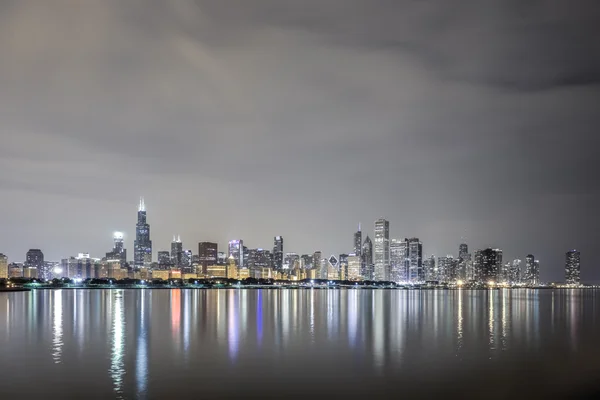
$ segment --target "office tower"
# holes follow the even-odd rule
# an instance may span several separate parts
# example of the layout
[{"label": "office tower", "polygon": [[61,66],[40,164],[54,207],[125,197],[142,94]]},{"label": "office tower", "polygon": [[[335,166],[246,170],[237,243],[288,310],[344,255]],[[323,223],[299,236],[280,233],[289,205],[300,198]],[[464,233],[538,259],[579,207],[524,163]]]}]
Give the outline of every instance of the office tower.
[{"label": "office tower", "polygon": [[325,279],[332,280],[338,280],[339,278],[339,272],[338,259],[333,255],[331,255],[329,259],[326,261],[328,261],[327,270],[327,278]]},{"label": "office tower", "polygon": [[171,258],[171,263],[174,268],[182,268],[183,264],[182,259],[183,261],[183,245],[179,235],[176,238],[174,234],[171,244],[171,250],[170,254]]},{"label": "office tower", "polygon": [[406,239],[408,243],[408,280],[415,283],[418,282],[423,282],[425,279],[422,262],[423,247],[421,243],[418,238],[409,238],[411,239]]},{"label": "office tower", "polygon": [[207,274],[207,267],[213,265],[218,265],[218,247],[217,243],[209,242],[200,242],[198,245],[198,255],[199,263],[202,269],[202,273]]},{"label": "office tower", "polygon": [[192,269],[192,251],[188,249],[186,249],[182,251],[181,256],[181,263],[182,273],[185,274],[189,274],[193,272]]},{"label": "office tower", "polygon": [[171,265],[171,255],[169,251],[158,251],[157,255],[158,257],[158,262],[160,270],[169,269]]},{"label": "office tower", "polygon": [[465,242],[459,245],[458,267],[457,274],[457,279],[463,281],[467,281],[472,279],[472,269],[471,256],[468,250],[468,246]]},{"label": "office tower", "polygon": [[360,257],[361,256],[362,244],[362,235],[360,222],[358,226],[358,231],[354,233],[354,253],[355,255]]},{"label": "office tower", "polygon": [[313,256],[308,254],[302,254],[300,258],[301,264],[301,268],[306,269],[312,269],[313,261]]},{"label": "office tower", "polygon": [[390,281],[389,239],[389,221],[381,218],[375,221],[373,260],[374,264],[374,281]]},{"label": "office tower", "polygon": [[538,259],[534,260],[533,277],[533,284],[534,286],[539,285],[540,281],[540,263]]},{"label": "office tower", "polygon": [[437,281],[438,277],[436,265],[436,260],[434,255],[430,256],[432,257],[427,258],[423,261],[423,265],[425,276],[425,280],[428,281]]},{"label": "office tower", "polygon": [[362,263],[361,256],[352,253],[348,255],[347,260],[347,269],[346,280],[356,281],[361,280],[361,267]]},{"label": "office tower", "polygon": [[12,278],[16,278],[23,277],[23,265],[19,263],[11,263],[8,265],[9,277]]},{"label": "office tower", "polygon": [[437,280],[441,282],[451,283],[456,281],[455,265],[454,261],[455,261],[452,255],[448,255],[445,257],[438,257],[437,262]]},{"label": "office tower", "polygon": [[126,263],[126,250],[124,247],[124,234],[121,232],[114,232],[113,237],[114,245],[111,251],[106,253],[106,259],[111,260],[118,260],[124,266]]},{"label": "office tower", "polygon": [[361,275],[364,280],[373,280],[373,245],[371,240],[367,234],[367,236],[364,241],[362,248],[361,256],[362,260],[361,271]]},{"label": "office tower", "polygon": [[580,284],[580,252],[576,250],[572,250],[566,253],[565,275],[566,283],[569,284],[576,285]]},{"label": "office tower", "polygon": [[233,256],[230,255],[228,259],[227,270],[227,278],[230,279],[237,279],[238,277],[238,269],[239,267],[236,260]]},{"label": "office tower", "polygon": [[26,259],[24,267],[24,276],[34,278],[46,279],[50,278],[49,271],[45,271],[44,256],[40,249],[30,249],[26,254]]},{"label": "office tower", "polygon": [[228,258],[233,257],[235,264],[239,267],[244,265],[243,255],[243,240],[230,240],[228,248]]},{"label": "office tower", "polygon": [[517,259],[513,260],[510,266],[510,272],[508,278],[508,283],[512,285],[518,284],[521,283],[521,265],[522,261],[520,259]]},{"label": "office tower", "polygon": [[291,270],[295,267],[295,263],[298,262],[299,264],[299,255],[295,253],[286,253],[284,257],[283,265],[283,269],[286,270]]},{"label": "office tower", "polygon": [[502,250],[498,249],[487,248],[483,250],[479,250],[475,253],[474,264],[474,270],[475,280],[480,283],[497,283],[502,266]]},{"label": "office tower", "polygon": [[533,285],[534,280],[535,256],[530,254],[526,256],[525,263],[525,269],[524,273],[523,282],[527,285]]},{"label": "office tower", "polygon": [[468,250],[468,245],[465,243],[463,243],[459,245],[459,254],[458,259],[461,260],[459,261],[466,260],[469,255]]},{"label": "office tower", "polygon": [[134,242],[134,268],[149,267],[152,262],[152,242],[150,239],[150,227],[147,222],[147,218],[144,199],[140,197],[140,202],[137,215],[136,232],[136,238]]},{"label": "office tower", "polygon": [[9,275],[8,264],[8,260],[7,256],[1,253],[0,254],[0,279],[8,279]]},{"label": "office tower", "polygon": [[260,249],[249,249],[248,254],[247,261],[250,277],[257,278],[262,278],[262,273],[263,269],[271,268],[271,255],[270,251],[258,248]]},{"label": "office tower", "polygon": [[341,280],[346,280],[348,275],[348,259],[349,255],[347,254],[340,254],[338,258],[338,262],[339,278]]},{"label": "office tower", "polygon": [[403,282],[407,280],[406,271],[406,261],[408,256],[407,251],[408,247],[406,244],[406,240],[392,239],[390,243],[390,268],[391,274],[390,279],[395,282]]},{"label": "office tower", "polygon": [[282,236],[274,236],[274,245],[272,255],[273,253],[273,268],[278,271],[281,271],[283,268],[283,256],[284,258],[283,248],[284,244]]},{"label": "office tower", "polygon": [[312,268],[316,271],[315,276],[316,274],[317,279],[320,279],[321,264],[322,253],[321,251],[317,251],[313,253],[313,257]]},{"label": "office tower", "polygon": [[217,265],[226,265],[227,261],[227,255],[225,252],[219,251],[217,254]]}]

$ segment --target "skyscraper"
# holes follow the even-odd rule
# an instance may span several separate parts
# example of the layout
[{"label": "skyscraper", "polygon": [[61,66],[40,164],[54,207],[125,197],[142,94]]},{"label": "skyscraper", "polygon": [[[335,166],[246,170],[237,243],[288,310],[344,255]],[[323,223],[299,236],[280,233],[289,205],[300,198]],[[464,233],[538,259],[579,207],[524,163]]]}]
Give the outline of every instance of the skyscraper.
[{"label": "skyscraper", "polygon": [[395,282],[403,282],[407,280],[406,273],[406,261],[408,256],[407,251],[406,240],[391,239],[390,246],[390,268],[391,274],[390,279]]},{"label": "skyscraper", "polygon": [[107,260],[119,260],[121,266],[125,266],[127,259],[126,254],[126,250],[124,247],[124,234],[121,232],[114,232],[113,237],[114,244],[113,248],[111,252],[106,253]]},{"label": "skyscraper", "polygon": [[157,256],[158,256],[158,260],[159,268],[163,270],[165,269],[169,269],[171,265],[171,256],[169,251],[158,251]]},{"label": "skyscraper", "polygon": [[361,279],[361,257],[354,254],[350,254],[347,259],[347,274],[345,279],[350,280],[356,281]]},{"label": "skyscraper", "polygon": [[534,255],[530,254],[526,256],[525,263],[525,267],[524,276],[522,282],[528,285],[533,285],[534,277],[535,259]]},{"label": "skyscraper", "polygon": [[218,244],[211,242],[200,242],[198,245],[198,254],[199,262],[202,268],[202,272],[206,274],[208,266],[217,265],[218,261],[217,259],[218,253]]},{"label": "skyscraper", "polygon": [[375,240],[373,256],[374,268],[374,280],[379,281],[386,281],[390,280],[390,274],[389,233],[389,221],[382,218],[375,221],[374,242]]},{"label": "skyscraper", "polygon": [[283,268],[283,246],[284,244],[282,236],[274,236],[273,259],[273,268],[278,271],[281,271]]},{"label": "skyscraper", "polygon": [[367,236],[364,241],[362,248],[361,257],[362,261],[361,268],[361,275],[364,280],[373,280],[373,245],[371,240],[367,234]]},{"label": "skyscraper", "polygon": [[354,255],[361,257],[362,241],[362,235],[360,222],[358,226],[358,231],[354,233]]},{"label": "skyscraper", "polygon": [[521,265],[522,261],[520,259],[516,259],[511,262],[510,271],[508,278],[508,283],[513,285],[521,283]]},{"label": "skyscraper", "polygon": [[422,260],[423,248],[422,244],[418,238],[411,238],[407,239],[408,245],[408,258],[409,262],[408,271],[408,280],[411,282],[421,282],[425,281],[425,276],[423,268]]},{"label": "skyscraper", "polygon": [[26,259],[24,267],[24,275],[29,277],[33,277],[43,279],[49,279],[49,271],[44,271],[44,255],[40,249],[30,249],[26,254]]},{"label": "skyscraper", "polygon": [[463,243],[459,245],[459,257],[458,255],[459,261],[466,260],[469,254],[468,249],[468,245],[465,243]]},{"label": "skyscraper", "polygon": [[565,275],[566,283],[576,285],[580,284],[580,252],[576,250],[571,250],[566,253]]},{"label": "skyscraper", "polygon": [[229,254],[228,252],[228,257],[233,257],[236,267],[240,267],[244,265],[244,254],[243,250],[244,246],[243,244],[243,240],[230,240],[228,248]]},{"label": "skyscraper", "polygon": [[6,279],[9,277],[8,264],[8,260],[7,256],[1,253],[0,254],[0,279]]},{"label": "skyscraper", "polygon": [[150,227],[147,222],[147,218],[144,199],[140,197],[140,201],[137,215],[136,232],[136,238],[134,242],[134,267],[136,268],[149,267],[152,261],[152,242],[150,239]]},{"label": "skyscraper", "polygon": [[480,283],[497,283],[502,267],[502,250],[498,249],[487,248],[483,250],[479,250],[475,253],[473,269],[474,267],[475,280]]},{"label": "skyscraper", "polygon": [[176,238],[175,234],[171,243],[171,250],[170,254],[171,258],[171,264],[176,268],[183,268],[183,245],[179,235]]},{"label": "skyscraper", "polygon": [[434,255],[430,256],[432,257],[427,258],[423,261],[423,265],[425,276],[425,280],[428,281],[434,281],[438,280],[438,276],[436,266],[436,260]]},{"label": "skyscraper", "polygon": [[312,269],[316,270],[315,274],[318,280],[321,276],[321,263],[322,253],[321,251],[317,251],[313,253]]}]

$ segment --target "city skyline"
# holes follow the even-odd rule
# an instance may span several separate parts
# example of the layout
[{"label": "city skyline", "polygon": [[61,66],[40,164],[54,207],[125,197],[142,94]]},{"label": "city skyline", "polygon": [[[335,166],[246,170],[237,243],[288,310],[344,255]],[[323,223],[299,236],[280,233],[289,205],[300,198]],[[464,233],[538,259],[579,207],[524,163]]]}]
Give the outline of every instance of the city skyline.
[{"label": "city skyline", "polygon": [[287,1],[225,2],[181,0],[176,2],[98,1],[74,6],[67,0],[0,3],[1,130],[3,138],[0,191],[0,248],[12,259],[22,259],[29,248],[42,247],[50,260],[81,252],[102,255],[108,250],[112,231],[123,231],[131,257],[134,236],[131,201],[142,194],[147,198],[155,248],[167,246],[174,231],[186,242],[213,241],[223,246],[231,239],[242,238],[251,246],[271,248],[272,236],[281,234],[296,252],[349,253],[348,235],[360,220],[373,241],[372,222],[382,216],[391,222],[390,238],[418,237],[423,241],[425,254],[447,255],[465,237],[472,248],[501,247],[509,259],[537,254],[552,278],[562,277],[564,249],[578,248],[585,256],[591,279],[600,279],[595,252],[600,200],[596,127],[600,125],[598,79],[600,67],[594,1],[574,6],[561,1],[505,4],[471,1],[448,5],[446,1]]}]

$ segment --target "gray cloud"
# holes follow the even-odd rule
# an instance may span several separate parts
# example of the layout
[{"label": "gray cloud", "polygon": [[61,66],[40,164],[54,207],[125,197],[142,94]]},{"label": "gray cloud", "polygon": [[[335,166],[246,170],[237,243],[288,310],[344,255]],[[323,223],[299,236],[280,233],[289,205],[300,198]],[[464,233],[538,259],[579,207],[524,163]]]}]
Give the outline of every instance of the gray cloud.
[{"label": "gray cloud", "polygon": [[504,248],[507,257],[522,257],[533,251],[545,264],[544,279],[561,279],[562,253],[573,246],[584,250],[584,277],[600,279],[592,265],[599,193],[597,150],[600,55],[600,14],[593,1],[535,1],[529,2],[485,1],[274,1],[111,1],[74,3],[66,1],[9,1],[0,3],[0,169],[0,192],[3,198],[0,250],[18,261],[29,247],[40,247],[53,259],[87,250],[99,256],[110,247],[110,231],[124,229],[132,246],[137,196],[146,195],[155,248],[166,248],[173,232],[181,233],[187,248],[202,240],[226,240],[242,236],[251,247],[270,247],[273,235],[284,234],[289,251],[337,253],[350,250],[352,231],[359,220],[365,228],[382,214],[391,220],[392,236],[421,236],[427,254],[455,252],[462,235],[473,248],[491,245]]}]

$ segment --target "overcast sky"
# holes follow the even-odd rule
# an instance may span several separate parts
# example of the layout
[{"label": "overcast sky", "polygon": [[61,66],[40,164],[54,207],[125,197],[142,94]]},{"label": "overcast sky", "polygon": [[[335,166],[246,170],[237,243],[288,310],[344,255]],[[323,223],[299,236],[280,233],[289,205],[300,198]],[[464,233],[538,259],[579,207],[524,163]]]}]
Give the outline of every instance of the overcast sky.
[{"label": "overcast sky", "polygon": [[391,238],[420,237],[427,255],[456,254],[462,236],[473,250],[489,246],[503,248],[506,260],[534,253],[541,260],[542,280],[563,280],[564,252],[574,247],[582,251],[582,279],[600,279],[598,264],[600,178],[600,8],[595,0],[516,1],[287,0],[140,1],[6,0],[0,1],[0,250],[12,261],[22,261],[28,248],[41,248],[50,261],[84,252],[100,258],[112,247],[112,231],[124,230],[132,258],[138,196],[145,196],[154,250],[168,249],[173,234],[180,234],[185,247],[197,251],[197,241],[218,241],[222,248],[229,239],[242,238],[248,247],[272,248],[274,235],[284,235],[285,251],[339,253],[352,251],[352,235],[359,221],[371,237],[374,220],[381,216],[390,220]]}]

